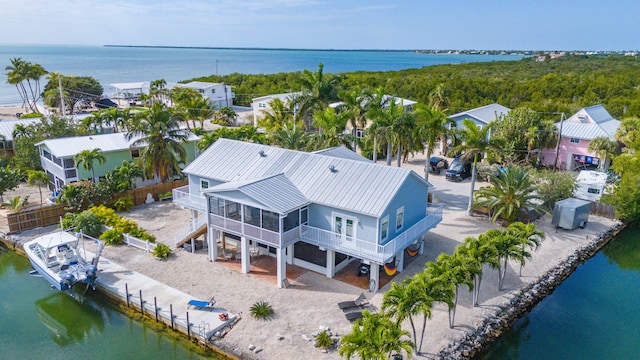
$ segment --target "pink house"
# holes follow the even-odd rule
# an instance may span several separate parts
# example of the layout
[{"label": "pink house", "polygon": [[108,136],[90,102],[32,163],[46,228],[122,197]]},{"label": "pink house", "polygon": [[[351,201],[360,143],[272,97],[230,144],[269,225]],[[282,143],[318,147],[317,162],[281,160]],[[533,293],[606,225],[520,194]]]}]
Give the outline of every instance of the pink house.
[{"label": "pink house", "polygon": [[[543,166],[554,166],[554,164],[560,169],[573,170],[577,168],[594,168],[598,166],[600,161],[597,154],[588,151],[589,142],[598,137],[607,137],[615,141],[614,135],[620,124],[619,120],[614,119],[601,104],[581,109],[575,114],[564,121],[555,124],[561,134],[558,148],[544,149],[541,153],[542,157],[541,162]],[[605,170],[609,165],[605,164]]]}]

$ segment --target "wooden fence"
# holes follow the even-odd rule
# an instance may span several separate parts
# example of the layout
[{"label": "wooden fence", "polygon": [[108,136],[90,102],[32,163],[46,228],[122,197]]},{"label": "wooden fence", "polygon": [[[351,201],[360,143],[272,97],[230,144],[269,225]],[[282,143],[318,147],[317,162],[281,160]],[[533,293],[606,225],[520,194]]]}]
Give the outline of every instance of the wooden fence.
[{"label": "wooden fence", "polygon": [[[52,225],[59,223],[61,216],[68,212],[65,208],[65,204],[59,204],[55,205],[34,209],[28,209],[6,215],[9,227],[9,234],[16,233],[26,230]],[[154,185],[133,189],[121,194],[114,194],[114,199],[125,197],[131,197],[134,201],[135,207],[144,204],[147,198],[147,194],[151,193],[155,201],[159,200],[159,194],[170,192],[174,188],[187,185],[189,181],[185,180],[179,180],[168,183]]]},{"label": "wooden fence", "polygon": [[30,229],[47,226],[59,223],[60,219],[67,211],[64,204],[57,204],[59,205],[48,206],[35,209],[29,209],[20,211],[16,213],[11,213],[7,215],[7,219],[9,227],[9,234],[19,232]]}]

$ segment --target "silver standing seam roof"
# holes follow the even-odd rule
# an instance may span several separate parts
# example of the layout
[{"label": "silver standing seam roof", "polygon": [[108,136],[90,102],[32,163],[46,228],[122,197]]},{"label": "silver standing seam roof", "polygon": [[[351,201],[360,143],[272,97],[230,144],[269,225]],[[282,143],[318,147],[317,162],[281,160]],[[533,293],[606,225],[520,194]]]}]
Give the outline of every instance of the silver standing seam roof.
[{"label": "silver standing seam roof", "polygon": [[[619,127],[620,121],[612,117],[602,105],[593,105],[595,106],[586,107],[580,110],[562,123],[558,122],[555,125],[559,130],[562,126],[562,137],[566,137],[587,140],[592,140],[598,137],[606,137],[611,140],[615,140],[615,133]],[[586,122],[582,121],[581,116],[585,112],[592,122]]]},{"label": "silver standing seam roof", "polygon": [[[430,186],[424,179],[412,170],[375,164],[369,161],[355,160],[325,155],[321,153],[310,153],[227,139],[219,139],[184,169],[184,173],[230,184],[221,184],[208,190],[208,192],[239,190],[255,199],[269,203],[275,208],[292,209],[306,203],[314,203],[363,214],[379,218],[407,179],[412,176],[425,186]],[[296,192],[288,185],[295,187]]]},{"label": "silver standing seam roof", "polygon": [[[61,138],[44,140],[34,145],[45,145],[53,155],[60,158],[64,158],[74,156],[84,150],[100,149],[104,153],[130,149],[131,144],[142,137],[140,136],[135,137],[128,141],[125,133],[111,133],[109,134],[104,134],[84,136]],[[199,140],[199,137],[189,132],[187,142]],[[145,147],[140,145],[140,148]]]},{"label": "silver standing seam roof", "polygon": [[26,126],[31,125],[37,123],[42,120],[38,118],[31,118],[29,119],[14,119],[8,120],[0,119],[0,134],[4,139],[6,141],[13,141],[13,132],[15,129],[16,125],[21,125]]},{"label": "silver standing seam roof", "polygon": [[506,107],[496,103],[472,109],[448,116],[448,118],[454,119],[463,116],[470,117],[486,124],[497,119],[499,117],[508,113],[510,109]]}]

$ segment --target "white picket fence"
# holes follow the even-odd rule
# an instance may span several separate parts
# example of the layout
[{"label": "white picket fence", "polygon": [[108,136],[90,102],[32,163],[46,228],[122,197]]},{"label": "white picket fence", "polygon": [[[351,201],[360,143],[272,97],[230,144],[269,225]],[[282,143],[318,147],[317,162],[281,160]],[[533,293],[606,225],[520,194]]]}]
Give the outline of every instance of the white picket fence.
[{"label": "white picket fence", "polygon": [[149,240],[143,240],[130,235],[125,233],[126,234],[123,234],[124,243],[128,245],[129,246],[144,250],[145,252],[149,252],[153,251],[158,244],[158,243],[147,241]]}]

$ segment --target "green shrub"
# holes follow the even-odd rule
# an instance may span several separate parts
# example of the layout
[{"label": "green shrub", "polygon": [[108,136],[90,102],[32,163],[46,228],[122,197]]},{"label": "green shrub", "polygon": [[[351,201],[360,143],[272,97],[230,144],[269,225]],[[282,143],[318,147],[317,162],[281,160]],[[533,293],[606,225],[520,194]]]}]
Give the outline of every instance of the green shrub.
[{"label": "green shrub", "polygon": [[160,243],[154,249],[152,253],[155,257],[162,259],[165,259],[169,257],[171,253],[171,251],[170,247],[164,244]]},{"label": "green shrub", "polygon": [[259,301],[251,306],[250,310],[250,314],[255,318],[261,320],[271,320],[274,315],[274,310],[272,306],[268,302],[264,301]]},{"label": "green shrub", "polygon": [[167,198],[172,197],[172,192],[170,191],[167,192],[158,194],[158,197],[161,198]]},{"label": "green shrub", "polygon": [[326,330],[323,330],[315,336],[315,347],[326,349],[332,348],[333,344],[333,340],[329,334]]},{"label": "green shrub", "polygon": [[75,216],[74,223],[76,233],[77,232],[81,232],[84,234],[95,237],[99,236],[102,230],[102,225],[95,214],[89,210],[85,210]]},{"label": "green shrub", "polygon": [[101,234],[99,238],[101,240],[103,240],[106,245],[118,245],[122,244],[123,240],[123,234],[119,231],[115,229],[110,229]]},{"label": "green shrub", "polygon": [[125,212],[130,210],[135,205],[133,199],[130,197],[124,197],[118,199],[112,203],[112,207],[117,211],[120,212],[125,211]]},{"label": "green shrub", "polygon": [[97,217],[101,223],[105,225],[112,226],[118,221],[119,217],[115,212],[115,210],[103,205],[92,207],[89,210],[93,212]]},{"label": "green shrub", "polygon": [[135,221],[127,219],[121,218],[119,218],[113,225],[114,229],[115,229],[123,233],[131,234],[138,229],[138,225]]},{"label": "green shrub", "polygon": [[67,229],[75,227],[75,220],[76,214],[72,213],[67,213],[63,215],[61,223],[62,229]]},{"label": "green shrub", "polygon": [[155,242],[156,238],[145,230],[140,228],[136,228],[129,232],[129,235],[133,236],[142,240],[147,240],[151,242]]}]

